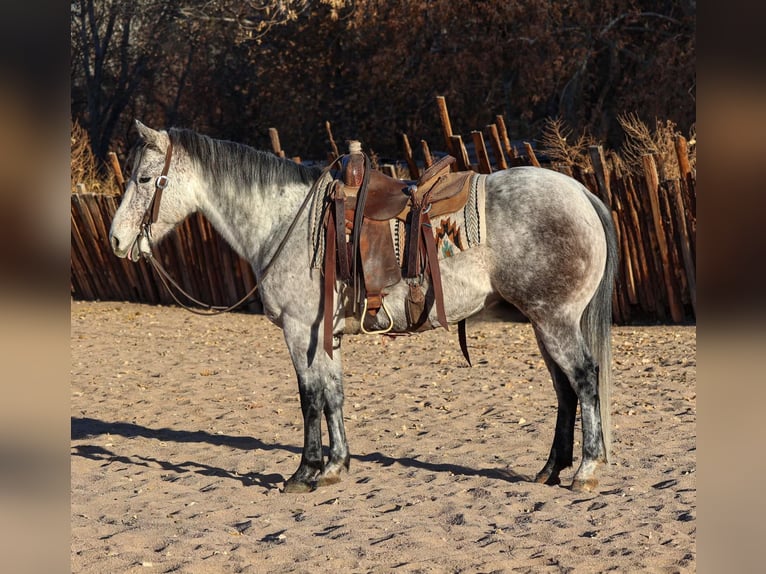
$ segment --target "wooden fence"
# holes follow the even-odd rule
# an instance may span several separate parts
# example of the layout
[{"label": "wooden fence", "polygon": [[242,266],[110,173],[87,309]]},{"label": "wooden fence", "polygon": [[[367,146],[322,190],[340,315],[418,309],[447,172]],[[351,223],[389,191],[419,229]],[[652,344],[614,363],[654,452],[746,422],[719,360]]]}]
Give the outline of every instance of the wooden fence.
[{"label": "wooden fence", "polygon": [[[81,193],[71,195],[71,293],[73,298],[84,300],[116,300],[157,304],[173,304],[174,300],[164,287],[149,264],[142,259],[136,263],[114,256],[109,244],[108,231],[114,214],[118,206],[119,198],[113,195]],[[169,235],[155,251],[155,255],[179,284],[196,298],[214,305],[228,305],[240,299],[255,285],[255,277],[248,263],[237,255],[201,215],[195,213]],[[243,309],[257,312],[262,310],[258,298],[244,305]]]},{"label": "wooden fence", "polygon": [[[679,178],[659,181],[657,159],[650,154],[643,157],[643,173],[639,176],[622,173],[617,164],[607,159],[601,146],[589,147],[590,167],[550,166],[579,180],[610,207],[617,232],[620,251],[620,266],[613,302],[614,320],[618,325],[636,321],[687,322],[696,320],[696,175],[689,165],[685,138],[677,136],[676,145]],[[71,198],[71,292],[73,298],[87,300],[118,300],[172,305],[173,300],[145,261],[135,263],[114,257],[108,242],[108,230],[119,199],[113,195],[78,193]],[[183,288],[197,298],[213,305],[228,305],[238,300],[252,288],[256,281],[248,263],[236,254],[200,214],[189,218],[155,250],[162,264]],[[474,161],[470,158],[461,136],[452,133],[444,99],[437,99],[447,150],[458,159],[458,169],[473,169],[483,173],[518,165],[540,165],[531,146],[525,143],[523,153],[511,146],[501,116],[484,130],[471,132]],[[414,180],[419,173],[406,133],[402,135],[406,169]],[[426,166],[431,164],[431,156],[427,142],[421,141]],[[274,129],[272,139],[275,153],[284,154]],[[261,306],[257,300],[246,304],[245,309],[257,312]],[[334,154],[338,153],[328,124],[327,129]],[[489,140],[492,160],[485,145],[485,137]],[[392,166],[381,166],[392,172]]]},{"label": "wooden fence", "polygon": [[[590,148],[593,170],[577,170],[573,175],[610,206],[620,249],[620,264],[613,305],[615,322],[626,323],[632,320],[652,320],[679,323],[696,320],[696,195],[694,174],[689,168],[681,178],[659,181],[656,157],[649,155],[643,156],[643,174],[639,177],[621,174],[618,169],[610,169],[600,145]],[[684,148],[685,141],[680,135],[678,145]]]},{"label": "wooden fence", "polygon": [[[588,147],[589,164],[588,168],[560,165],[545,166],[570,175],[585,185],[610,208],[617,233],[620,252],[620,266],[613,301],[614,322],[655,321],[680,323],[696,320],[696,172],[691,169],[686,139],[679,135],[675,139],[675,153],[664,161],[674,161],[676,169],[666,171],[679,174],[678,178],[659,181],[658,156],[644,155],[641,176],[623,173],[618,163],[607,158],[601,145]],[[462,136],[453,132],[444,97],[436,97],[445,148],[457,159],[455,170],[472,169],[481,173],[522,165],[541,166],[530,143],[523,142],[523,152],[511,145],[502,115],[481,131],[471,131],[471,140],[474,158],[472,162]],[[402,134],[402,145],[410,177],[416,179],[419,174],[407,135]],[[430,155],[428,143],[422,140],[421,144],[426,165],[430,165]]]}]

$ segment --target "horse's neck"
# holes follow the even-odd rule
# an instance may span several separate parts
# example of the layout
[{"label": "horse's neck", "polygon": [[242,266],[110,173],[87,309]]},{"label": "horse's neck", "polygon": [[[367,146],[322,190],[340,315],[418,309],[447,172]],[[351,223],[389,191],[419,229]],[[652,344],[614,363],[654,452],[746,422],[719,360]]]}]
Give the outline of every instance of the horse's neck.
[{"label": "horse's neck", "polygon": [[294,183],[283,187],[263,188],[255,185],[252,189],[244,188],[237,189],[231,185],[217,190],[212,184],[206,185],[200,201],[200,211],[239,255],[251,262],[257,274],[267,265],[278,244],[284,236],[302,200],[309,190],[309,186]]}]

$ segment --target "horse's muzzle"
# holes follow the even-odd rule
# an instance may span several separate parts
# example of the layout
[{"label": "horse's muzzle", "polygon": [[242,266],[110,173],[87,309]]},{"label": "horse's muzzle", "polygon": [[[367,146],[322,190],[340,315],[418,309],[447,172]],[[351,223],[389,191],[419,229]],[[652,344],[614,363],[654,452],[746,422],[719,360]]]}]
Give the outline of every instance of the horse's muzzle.
[{"label": "horse's muzzle", "polygon": [[119,257],[123,258],[128,254],[128,249],[121,248],[119,238],[115,236],[110,234],[109,241],[110,239],[110,245],[115,255]]},{"label": "horse's muzzle", "polygon": [[138,245],[138,237],[129,242],[121,242],[118,236],[110,235],[110,245],[115,255],[121,258],[130,258],[131,261],[135,262],[139,260],[141,254]]}]

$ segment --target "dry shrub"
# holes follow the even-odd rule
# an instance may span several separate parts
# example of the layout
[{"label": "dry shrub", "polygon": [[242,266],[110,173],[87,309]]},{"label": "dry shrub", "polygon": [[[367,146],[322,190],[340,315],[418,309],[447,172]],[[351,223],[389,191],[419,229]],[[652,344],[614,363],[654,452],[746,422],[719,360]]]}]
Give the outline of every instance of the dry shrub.
[{"label": "dry shrub", "polygon": [[75,120],[72,125],[70,142],[71,150],[70,154],[71,188],[72,193],[88,192],[93,193],[118,193],[118,188],[116,180],[112,171],[106,169],[100,170],[99,165],[92,151],[87,133]]},{"label": "dry shrub", "polygon": [[576,166],[585,170],[591,168],[588,152],[588,147],[595,144],[595,140],[587,133],[582,134],[575,140],[571,141],[572,130],[560,119],[546,118],[539,143],[542,151],[549,156],[554,164],[561,164],[571,167]]},{"label": "dry shrub", "polygon": [[[663,121],[655,120],[655,126],[653,131],[634,113],[629,113],[618,116],[618,120],[623,129],[626,137],[620,151],[621,156],[627,168],[630,173],[638,174],[643,172],[643,155],[653,154],[658,164],[659,176],[661,180],[672,179],[677,179],[679,175],[678,161],[675,148],[675,139],[680,133],[675,123],[670,120]],[[696,169],[696,132],[693,126],[688,142],[689,159],[692,169]]]},{"label": "dry shrub", "polygon": [[[649,154],[655,155],[661,180],[679,178],[678,162],[675,147],[675,139],[680,133],[675,123],[669,120],[664,121],[656,120],[654,130],[650,129],[634,112],[617,116],[625,134],[625,140],[619,152],[609,151],[608,155],[613,167],[622,173],[633,175],[643,175],[643,156]],[[540,140],[540,146],[553,162],[571,167],[576,166],[585,170],[592,169],[587,147],[598,144],[589,134],[585,133],[576,139],[572,138],[572,131],[559,119],[547,118]],[[693,125],[687,138],[688,158],[692,170],[696,170],[696,129]]]}]

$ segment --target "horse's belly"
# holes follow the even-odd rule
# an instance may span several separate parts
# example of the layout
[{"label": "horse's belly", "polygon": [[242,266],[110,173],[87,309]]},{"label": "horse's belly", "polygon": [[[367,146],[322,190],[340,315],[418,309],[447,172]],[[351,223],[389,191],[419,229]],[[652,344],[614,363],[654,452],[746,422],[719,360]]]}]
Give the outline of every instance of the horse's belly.
[{"label": "horse's belly", "polygon": [[[440,269],[445,310],[448,322],[453,324],[478,312],[485,307],[493,292],[486,259],[488,255],[487,248],[481,245],[440,261]],[[366,331],[378,331],[387,330],[400,333],[409,331],[406,308],[408,295],[410,290],[408,281],[403,280],[384,291],[383,306],[374,317],[365,316],[364,327]],[[354,314],[350,302],[345,301],[346,317],[343,332],[347,334],[355,334],[363,332],[358,318],[359,313]],[[434,327],[439,327],[429,281],[424,280],[421,285],[429,308],[428,322]]]}]

